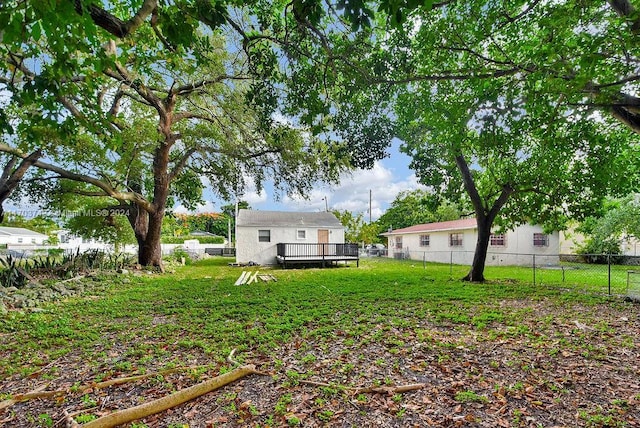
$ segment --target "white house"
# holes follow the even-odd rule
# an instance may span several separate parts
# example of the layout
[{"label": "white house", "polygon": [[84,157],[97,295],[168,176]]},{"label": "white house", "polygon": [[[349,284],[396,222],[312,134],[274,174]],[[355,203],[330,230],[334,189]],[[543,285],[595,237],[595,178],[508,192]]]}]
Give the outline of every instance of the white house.
[{"label": "white house", "polygon": [[108,252],[113,250],[113,245],[101,241],[93,238],[85,238],[78,236],[67,230],[58,230],[56,232],[58,239],[58,243],[57,247],[70,253],[74,253],[78,251],[81,253],[94,250],[104,251]]},{"label": "white house", "polygon": [[49,238],[48,236],[25,228],[11,227],[0,227],[0,245],[6,245],[10,247],[21,247],[25,248],[43,245],[45,241]]},{"label": "white house", "polygon": [[[337,218],[331,212],[291,212],[263,211],[240,209],[236,221],[236,262],[241,263],[255,262],[259,264],[268,265],[277,264],[278,244],[344,244],[345,235],[343,226]],[[307,245],[298,247],[312,249],[314,257],[318,255],[318,250],[327,247],[316,245]]]},{"label": "white house", "polygon": [[[475,219],[462,219],[451,221],[423,224],[408,227],[403,229],[391,230],[382,234],[388,239],[389,257],[406,258],[436,262],[463,264],[471,264],[477,240],[477,225]],[[546,234],[541,226],[525,224],[517,227],[513,230],[498,234],[491,235],[487,259],[487,265],[531,265],[534,254],[537,258],[536,264],[557,264],[559,260],[560,241],[558,232]]]}]

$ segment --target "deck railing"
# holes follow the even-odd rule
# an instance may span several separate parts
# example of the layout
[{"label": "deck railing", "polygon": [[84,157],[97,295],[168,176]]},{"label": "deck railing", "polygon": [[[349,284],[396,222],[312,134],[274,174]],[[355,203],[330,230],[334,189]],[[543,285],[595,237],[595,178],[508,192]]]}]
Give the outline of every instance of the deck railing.
[{"label": "deck railing", "polygon": [[358,244],[346,243],[347,244],[339,243],[277,243],[277,256],[285,258],[297,258],[322,259],[331,257],[358,258],[359,253]]}]

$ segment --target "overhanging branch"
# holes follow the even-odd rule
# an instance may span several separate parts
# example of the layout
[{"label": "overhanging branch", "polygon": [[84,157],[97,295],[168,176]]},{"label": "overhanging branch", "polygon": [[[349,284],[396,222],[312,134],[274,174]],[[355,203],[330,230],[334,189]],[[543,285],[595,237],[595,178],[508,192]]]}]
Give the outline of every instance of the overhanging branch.
[{"label": "overhanging branch", "polygon": [[[47,163],[36,159],[32,164],[32,166],[58,174],[62,178],[68,179],[73,181],[85,183],[92,185],[103,191],[105,195],[113,198],[121,202],[132,202],[139,206],[144,210],[150,213],[154,213],[155,209],[154,205],[144,198],[141,194],[134,192],[122,192],[115,189],[108,184],[100,180],[90,176],[73,172],[52,164]],[[30,155],[24,153],[18,149],[5,144],[0,144],[0,152],[7,153],[19,157],[26,160]]]},{"label": "overhanging branch", "polygon": [[[136,13],[131,18],[126,21],[122,20],[100,7],[95,3],[91,4],[86,8],[94,23],[116,37],[123,38],[136,31],[142,25],[146,18],[152,14],[157,7],[157,0],[145,0]],[[75,0],[75,6],[76,12],[82,15],[84,11],[81,0]]]}]

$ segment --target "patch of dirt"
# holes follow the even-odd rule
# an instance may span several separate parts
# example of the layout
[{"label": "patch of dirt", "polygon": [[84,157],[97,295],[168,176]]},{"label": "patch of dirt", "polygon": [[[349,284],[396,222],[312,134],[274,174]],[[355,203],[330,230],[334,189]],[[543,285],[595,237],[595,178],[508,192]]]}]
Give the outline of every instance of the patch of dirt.
[{"label": "patch of dirt", "polygon": [[[518,323],[491,321],[478,325],[423,319],[409,319],[401,325],[381,323],[356,336],[349,327],[327,333],[311,330],[303,336],[295,337],[266,356],[250,346],[235,357],[245,363],[252,363],[270,376],[252,375],[185,404],[138,422],[136,427],[256,427],[297,425],[307,427],[538,427],[640,427],[640,305],[613,304],[556,306],[544,300],[538,302],[502,301],[498,309],[520,314]],[[179,355],[186,366],[210,365],[210,369],[179,372],[107,388],[73,392],[75,385],[88,385],[100,378],[114,378],[131,375],[137,367],[115,368],[123,355],[136,345],[132,342],[94,351],[107,353],[114,363],[96,366],[79,355],[68,355],[51,363],[29,378],[15,376],[0,382],[1,393],[23,393],[40,388],[69,391],[57,399],[39,399],[18,403],[0,413],[0,426],[13,427],[65,426],[64,411],[83,422],[89,414],[99,416],[164,396],[215,376],[225,363],[193,350]],[[361,393],[354,390],[361,387],[408,385],[422,383],[422,389],[401,394]],[[154,361],[145,370],[160,370],[168,361]],[[49,381],[43,377],[53,369],[57,376]],[[158,317],[152,321],[160,325],[171,320]],[[313,385],[305,382],[324,383],[332,386]]]}]

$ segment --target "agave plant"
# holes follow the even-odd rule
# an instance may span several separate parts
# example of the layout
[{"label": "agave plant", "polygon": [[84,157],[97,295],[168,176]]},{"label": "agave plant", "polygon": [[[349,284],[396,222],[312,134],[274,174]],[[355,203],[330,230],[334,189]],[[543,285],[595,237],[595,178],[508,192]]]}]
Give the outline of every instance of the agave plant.
[{"label": "agave plant", "polygon": [[0,271],[0,284],[5,287],[11,287],[22,288],[28,283],[28,279],[24,276],[24,270],[19,265],[21,259],[16,259],[10,253],[5,258],[0,256],[0,264],[4,267]]}]

